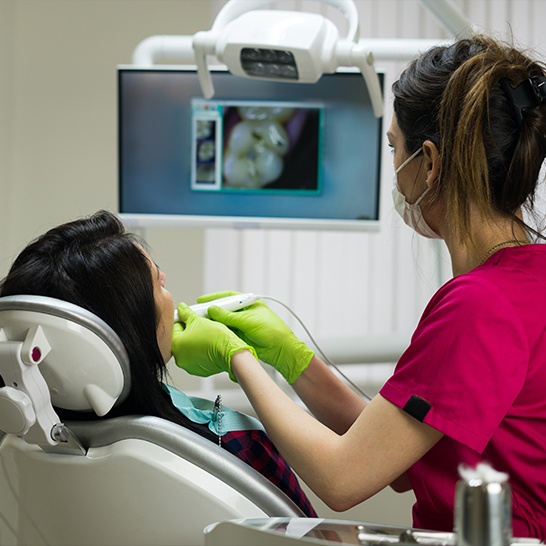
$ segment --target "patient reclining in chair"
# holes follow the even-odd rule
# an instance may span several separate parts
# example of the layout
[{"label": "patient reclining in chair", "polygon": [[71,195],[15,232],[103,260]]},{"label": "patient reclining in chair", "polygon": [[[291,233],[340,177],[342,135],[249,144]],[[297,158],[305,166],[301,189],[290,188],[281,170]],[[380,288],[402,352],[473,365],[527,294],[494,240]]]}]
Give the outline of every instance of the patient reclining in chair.
[{"label": "patient reclining in chair", "polygon": [[[221,406],[220,402],[194,398],[165,383],[167,373],[166,364],[170,358],[174,311],[173,297],[165,287],[165,276],[149,256],[144,243],[136,235],[126,232],[120,220],[112,213],[101,211],[90,217],[67,223],[52,229],[31,243],[19,254],[6,277],[0,284],[0,296],[39,295],[65,300],[88,310],[104,320],[118,335],[128,353],[132,379],[130,392],[125,401],[110,411],[105,418],[123,415],[152,415],[166,419],[185,427],[218,444],[260,472],[296,503],[307,516],[316,517],[316,513],[290,468],[278,452],[256,419]],[[56,408],[61,419],[97,419],[96,415],[71,412]]]}]

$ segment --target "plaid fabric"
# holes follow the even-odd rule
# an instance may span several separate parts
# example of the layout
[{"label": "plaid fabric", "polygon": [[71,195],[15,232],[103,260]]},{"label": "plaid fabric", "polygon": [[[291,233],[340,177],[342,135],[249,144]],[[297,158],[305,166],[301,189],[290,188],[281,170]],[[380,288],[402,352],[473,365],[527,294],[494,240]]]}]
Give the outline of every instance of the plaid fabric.
[{"label": "plaid fabric", "polygon": [[299,506],[307,517],[317,517],[317,514],[299,483],[297,478],[287,463],[277,450],[273,443],[263,431],[254,430],[226,432],[222,437],[222,446],[255,469],[267,478]]}]

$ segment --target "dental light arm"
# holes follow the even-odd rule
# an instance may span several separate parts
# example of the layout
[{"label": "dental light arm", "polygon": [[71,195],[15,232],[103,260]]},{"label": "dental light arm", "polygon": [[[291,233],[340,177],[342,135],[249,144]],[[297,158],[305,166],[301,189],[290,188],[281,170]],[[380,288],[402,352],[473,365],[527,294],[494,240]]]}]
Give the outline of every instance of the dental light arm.
[{"label": "dental light arm", "polygon": [[451,0],[420,0],[425,6],[436,18],[440,23],[452,36],[460,38],[469,37],[473,35],[475,31],[470,21],[458,8]]},{"label": "dental light arm", "polygon": [[152,66],[157,63],[180,64],[194,64],[195,62],[193,49],[192,48],[193,36],[181,35],[156,35],[147,37],[138,44],[133,53],[132,58],[132,64],[139,66]]},{"label": "dental light arm", "polygon": [[341,43],[338,43],[338,50],[341,66],[354,66],[359,69],[364,79],[367,86],[375,116],[380,118],[383,114],[383,103],[379,79],[375,70],[373,54],[362,43],[351,44],[349,51],[345,52],[341,51]]},{"label": "dental light arm", "polygon": [[353,0],[321,0],[341,10],[348,20],[349,29],[345,38],[340,39],[336,25],[321,15],[302,12],[267,10],[252,11],[267,0],[231,0],[222,8],[210,31],[197,32],[192,40],[200,83],[205,98],[210,98],[215,94],[207,62],[207,56],[213,56],[228,67],[229,71],[239,76],[298,83],[315,83],[324,73],[333,73],[340,66],[360,68],[367,86],[375,115],[381,117],[383,110],[381,92],[378,77],[374,69],[372,53],[359,44],[359,20],[357,10]]}]

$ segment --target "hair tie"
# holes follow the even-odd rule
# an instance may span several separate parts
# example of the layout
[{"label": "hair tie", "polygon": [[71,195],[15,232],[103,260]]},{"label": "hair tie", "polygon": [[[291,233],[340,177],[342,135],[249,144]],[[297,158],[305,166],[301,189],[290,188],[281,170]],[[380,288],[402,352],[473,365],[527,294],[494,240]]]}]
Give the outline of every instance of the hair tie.
[{"label": "hair tie", "polygon": [[523,110],[540,106],[546,101],[546,77],[542,76],[535,76],[525,80],[515,87],[512,87],[506,78],[500,80],[501,86],[505,94],[511,103],[519,125],[523,123]]}]

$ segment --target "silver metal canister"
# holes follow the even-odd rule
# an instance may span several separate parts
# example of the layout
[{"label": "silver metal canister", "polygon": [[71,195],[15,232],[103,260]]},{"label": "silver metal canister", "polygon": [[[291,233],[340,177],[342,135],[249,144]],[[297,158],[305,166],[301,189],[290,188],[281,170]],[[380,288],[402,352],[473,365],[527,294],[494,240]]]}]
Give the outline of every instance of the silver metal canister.
[{"label": "silver metal canister", "polygon": [[481,464],[474,470],[460,468],[461,480],[457,483],[455,499],[455,524],[454,528],[457,546],[509,546],[512,541],[512,514],[511,491],[507,475],[496,471],[487,465]]}]

